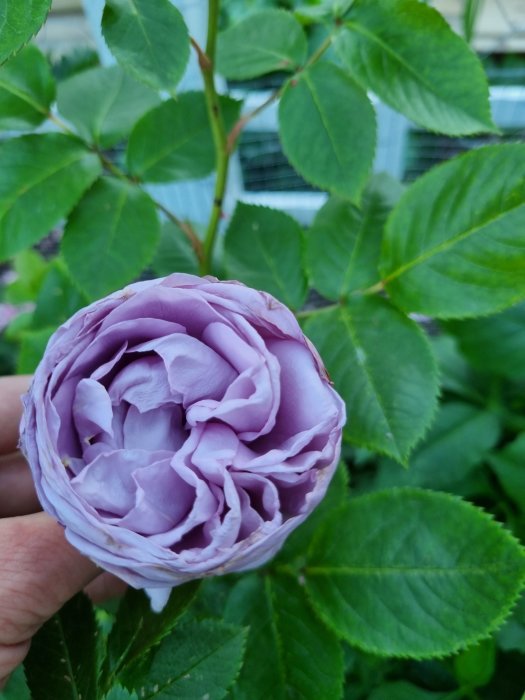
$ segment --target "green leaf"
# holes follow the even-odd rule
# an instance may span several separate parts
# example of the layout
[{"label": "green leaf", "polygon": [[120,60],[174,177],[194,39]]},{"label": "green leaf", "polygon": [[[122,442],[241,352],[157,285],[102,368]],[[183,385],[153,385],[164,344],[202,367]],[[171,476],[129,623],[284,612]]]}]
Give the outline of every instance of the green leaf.
[{"label": "green leaf", "polygon": [[151,266],[156,276],[166,276],[174,272],[182,272],[190,274],[199,274],[199,264],[194,250],[191,243],[183,232],[177,225],[170,221],[167,221],[162,224],[160,242],[153,260]]},{"label": "green leaf", "polygon": [[257,289],[261,289],[268,292],[293,309],[300,309],[306,297],[307,287],[305,272],[302,265],[303,233],[298,221],[283,212],[264,207],[238,203],[227,230],[225,238],[225,266],[229,276]]},{"label": "green leaf", "polygon": [[438,361],[441,389],[479,404],[484,401],[484,391],[486,387],[486,378],[481,379],[473,373],[472,369],[458,349],[456,341],[452,336],[441,334],[430,338],[433,351]]},{"label": "green leaf", "polygon": [[204,621],[189,621],[177,627],[176,632],[164,640],[154,659],[141,696],[145,700],[192,700],[205,697],[209,700],[221,700],[238,675],[242,662],[246,643],[247,631],[218,621],[206,620]]},{"label": "green leaf", "polygon": [[386,454],[403,463],[415,444],[422,436],[434,415],[438,386],[435,364],[427,338],[416,324],[379,297],[351,297],[347,304],[312,315],[305,325],[305,332],[317,347],[338,390],[346,402],[348,419],[344,435],[354,444]]},{"label": "green leaf", "polygon": [[53,697],[62,700],[77,700],[97,697],[96,684],[96,627],[94,613],[91,603],[82,593],[71,600],[49,621],[37,632],[32,641],[30,650],[24,665],[32,700],[48,700]]},{"label": "green leaf", "polygon": [[73,211],[68,221],[62,242],[62,252],[73,280],[91,299],[97,299],[133,281],[152,259],[160,234],[160,226],[154,205],[150,197],[135,185],[108,177],[104,177],[97,181]]},{"label": "green leaf", "polygon": [[64,323],[77,311],[88,303],[87,297],[77,289],[69,277],[63,260],[57,257],[51,262],[36,299],[36,305],[33,317],[33,328],[38,329],[56,327]]},{"label": "green leaf", "polygon": [[16,130],[31,129],[39,125],[46,120],[55,95],[55,85],[49,64],[44,56],[35,45],[29,45],[18,54],[0,68],[0,130]]},{"label": "green leaf", "polygon": [[3,691],[0,691],[0,700],[31,700],[30,692],[26,680],[23,668],[20,666],[13,672],[7,685]]},{"label": "green leaf", "polygon": [[384,174],[373,177],[364,191],[360,207],[333,196],[318,212],[312,226],[307,233],[306,261],[312,286],[326,298],[336,300],[359,288],[363,289],[377,282],[379,275],[378,269],[383,229],[388,215],[403,191],[401,184],[390,176]]},{"label": "green leaf", "polygon": [[36,135],[29,135],[5,141],[0,144],[0,161],[2,165],[2,177],[0,181],[0,260],[4,260],[35,243],[44,236],[67,215],[83,193],[99,175],[101,168],[98,157],[86,150],[77,140],[61,134],[49,133]]},{"label": "green leaf", "polygon": [[433,169],[418,180],[407,190],[389,218],[383,243],[381,270],[389,293],[395,302],[404,309],[442,318],[454,318],[487,314],[511,305],[525,296],[525,143],[484,147],[460,156]]},{"label": "green leaf", "polygon": [[514,650],[525,654],[525,596],[523,593],[511,616],[497,634],[497,642],[499,647],[504,651],[510,651]]},{"label": "green leaf", "polygon": [[426,658],[450,654],[485,638],[502,624],[524,584],[525,570],[525,552],[513,536],[478,508],[452,495],[409,488],[374,493],[355,499],[333,516],[313,543],[304,573],[307,591],[317,611],[334,630],[355,646],[378,655]]},{"label": "green leaf", "polygon": [[82,139],[106,149],[128,136],[137,120],[145,113],[160,103],[158,94],[143,84],[137,82],[118,66],[98,67],[83,71],[60,83],[57,96],[57,105],[60,113],[73,125]]},{"label": "green leaf", "polygon": [[17,361],[17,374],[32,374],[42,359],[44,352],[50,337],[57,328],[53,326],[36,330],[26,330],[21,333],[21,339],[20,350]]},{"label": "green leaf", "polygon": [[333,193],[352,200],[357,200],[372,166],[375,144],[375,113],[366,93],[335,64],[322,62],[313,65],[288,82],[279,105],[279,130],[285,154],[296,170],[309,182]]},{"label": "green leaf", "polygon": [[[127,153],[127,165],[133,175],[147,182],[167,182],[205,177],[215,169],[215,150],[204,93],[200,92],[187,92],[179,95],[176,100],[168,100],[142,117],[131,133]],[[238,117],[241,103],[228,97],[221,97],[220,101],[224,121],[227,129],[231,127]]]},{"label": "green leaf", "polygon": [[238,679],[230,694],[232,700],[285,700],[298,697],[302,700],[337,699],[342,697],[344,675],[342,650],[340,644],[332,631],[313,616],[301,586],[290,577],[252,575],[243,577],[230,594],[225,610],[225,620],[250,627],[245,661]]},{"label": "green leaf", "polygon": [[130,693],[129,691],[120,686],[113,687],[108,694],[104,696],[104,700],[138,700],[138,695],[134,692]]},{"label": "green leaf", "polygon": [[108,652],[103,675],[105,683],[116,677],[131,681],[136,681],[137,685],[142,680],[135,677],[140,661],[173,630],[179,618],[193,598],[198,587],[198,583],[192,582],[174,588],[166,605],[160,614],[152,612],[150,601],[143,591],[137,591],[129,588],[120,604],[116,618],[108,639]]},{"label": "green leaf", "polygon": [[521,303],[494,316],[486,318],[452,322],[447,325],[447,329],[452,332],[458,340],[460,349],[475,367],[485,372],[490,372],[512,380],[525,379],[525,303]]},{"label": "green leaf", "polygon": [[336,50],[350,75],[366,89],[370,89],[385,102],[417,123],[431,130],[454,135],[467,134],[497,130],[491,119],[487,81],[480,61],[464,41],[455,33],[436,10],[416,0],[355,0],[344,26],[336,42]]},{"label": "green leaf", "polygon": [[102,23],[102,31],[109,48],[121,66],[130,72],[138,79],[159,90],[173,91],[182,77],[189,58],[189,40],[188,31],[180,12],[169,0],[157,0],[153,3],[149,0],[106,0]]},{"label": "green leaf", "polygon": [[349,478],[348,469],[345,463],[341,462],[338,466],[326,493],[322,501],[301,525],[291,533],[278,555],[278,561],[285,562],[304,557],[311,541],[326,519],[332,512],[346,503],[349,496]]},{"label": "green leaf", "polygon": [[227,78],[237,80],[249,79],[275,71],[294,71],[305,61],[307,49],[306,36],[299,22],[288,12],[276,9],[268,9],[253,13],[219,34],[217,46],[217,71]]},{"label": "green leaf", "polygon": [[10,0],[0,0],[0,63],[4,62],[9,56],[20,49],[40,28],[44,22],[51,6],[51,0],[18,0],[14,2]]},{"label": "green leaf", "polygon": [[189,610],[187,615],[199,619],[218,618],[222,619],[226,602],[230,592],[237,580],[235,576],[214,576],[202,579],[198,593]]},{"label": "green leaf", "polygon": [[20,343],[25,332],[31,329],[33,313],[29,311],[27,311],[19,314],[11,319],[3,332],[6,340],[12,343]]},{"label": "green leaf", "polygon": [[500,451],[489,456],[489,461],[490,465],[497,476],[504,490],[511,499],[519,506],[523,513],[525,513],[525,433],[521,433],[516,439]]},{"label": "green leaf", "polygon": [[40,254],[33,250],[29,249],[17,254],[13,260],[12,265],[17,277],[14,281],[5,288],[5,301],[15,304],[31,301],[35,301],[48,268],[48,264],[44,260]]},{"label": "green leaf", "polygon": [[384,460],[374,480],[374,488],[411,485],[450,491],[456,490],[461,483],[488,454],[498,441],[501,430],[498,418],[495,414],[467,403],[452,402],[442,405],[430,433],[411,459],[408,470],[402,470],[394,463]]},{"label": "green leaf", "polygon": [[372,691],[367,700],[455,700],[454,695],[448,692],[434,692],[425,690],[405,681],[386,682]]},{"label": "green leaf", "polygon": [[475,646],[465,650],[454,658],[454,669],[458,682],[461,686],[474,687],[481,687],[487,684],[491,679],[494,673],[496,658],[495,659],[496,649],[494,639],[490,639],[484,640]]}]

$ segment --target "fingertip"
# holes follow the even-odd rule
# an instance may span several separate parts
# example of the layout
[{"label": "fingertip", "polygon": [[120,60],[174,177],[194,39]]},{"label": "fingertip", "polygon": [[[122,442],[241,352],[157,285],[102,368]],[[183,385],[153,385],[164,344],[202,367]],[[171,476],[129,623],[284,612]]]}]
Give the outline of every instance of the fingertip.
[{"label": "fingertip", "polygon": [[32,476],[28,465],[24,457],[19,452],[8,455],[0,456],[0,518],[6,518],[38,512],[41,508],[36,493]]},{"label": "fingertip", "polygon": [[100,573],[96,565],[73,548],[67,541],[62,527],[44,512],[31,515],[0,520],[0,628],[0,644],[14,644],[31,637],[41,624],[51,617],[68,600]]},{"label": "fingertip", "polygon": [[30,385],[32,377],[29,375],[18,375],[0,377],[0,426],[2,426],[0,433],[0,453],[4,454],[15,451],[17,447],[19,438],[19,425],[22,413],[22,403],[21,398],[24,393],[26,393]]}]

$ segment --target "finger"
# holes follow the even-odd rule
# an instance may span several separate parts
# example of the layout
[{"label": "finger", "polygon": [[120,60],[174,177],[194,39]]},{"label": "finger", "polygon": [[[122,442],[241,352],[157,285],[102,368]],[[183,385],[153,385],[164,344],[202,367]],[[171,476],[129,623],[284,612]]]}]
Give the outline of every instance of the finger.
[{"label": "finger", "polygon": [[103,573],[91,582],[85,587],[84,592],[89,596],[93,603],[97,604],[124,595],[127,589],[127,584],[117,577],[107,573]]},{"label": "finger", "polygon": [[0,518],[17,516],[36,512],[40,510],[40,505],[37,498],[31,473],[25,458],[19,452],[0,457]]},{"label": "finger", "polygon": [[77,592],[82,589],[101,572],[93,563],[83,556],[66,541],[63,530],[51,517],[43,512],[22,517],[0,520],[0,660],[2,655],[2,647],[12,646],[27,641],[45,621],[61,608],[63,604]]},{"label": "finger", "polygon": [[17,447],[19,436],[19,425],[22,412],[21,396],[28,390],[31,381],[31,377],[27,375],[19,375],[21,376],[4,377],[0,377],[0,453],[3,454],[15,451]]},{"label": "finger", "polygon": [[29,650],[30,644],[30,640],[18,644],[4,647],[0,646],[0,691],[3,690],[9,679],[9,677],[13,670],[23,662]]}]

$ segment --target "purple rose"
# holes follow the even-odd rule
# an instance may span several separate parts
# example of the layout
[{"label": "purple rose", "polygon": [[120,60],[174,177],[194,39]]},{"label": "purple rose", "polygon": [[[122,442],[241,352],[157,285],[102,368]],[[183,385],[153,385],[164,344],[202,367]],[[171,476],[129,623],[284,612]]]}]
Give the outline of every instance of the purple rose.
[{"label": "purple rose", "polygon": [[68,540],[97,564],[138,588],[146,588],[155,609],[161,609],[173,586],[194,578],[253,568],[268,560],[321,500],[337,464],[345,412],[343,402],[331,386],[318,354],[302,333],[292,313],[271,296],[236,283],[175,273],[168,278],[136,283],[79,311],[53,335],[25,400],[20,442],[31,466],[39,498],[44,509],[64,525]]}]

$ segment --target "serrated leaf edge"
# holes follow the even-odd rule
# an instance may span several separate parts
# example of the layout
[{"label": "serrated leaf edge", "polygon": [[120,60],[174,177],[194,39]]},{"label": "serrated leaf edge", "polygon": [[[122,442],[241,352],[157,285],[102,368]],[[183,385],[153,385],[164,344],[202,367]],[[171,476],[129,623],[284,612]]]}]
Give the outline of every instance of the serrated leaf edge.
[{"label": "serrated leaf edge", "polygon": [[[374,127],[374,139],[370,162],[367,172],[363,175],[362,180],[358,187],[354,188],[356,190],[351,197],[346,190],[340,189],[338,185],[331,185],[328,189],[317,177],[313,177],[309,174],[306,176],[295,164],[295,158],[290,153],[286,144],[286,139],[282,138],[281,120],[282,98],[279,104],[278,115],[278,128],[280,141],[284,153],[287,159],[295,170],[308,182],[321,189],[336,195],[347,201],[355,204],[359,203],[364,189],[371,175],[377,147],[377,119],[375,109],[367,93],[362,86],[336,64],[331,62],[327,63],[337,69],[353,86],[358,91],[362,93],[362,97],[369,103],[373,115]],[[282,97],[291,89],[293,77],[285,83],[283,90]],[[308,75],[307,69],[301,73],[298,79],[304,80]]]},{"label": "serrated leaf edge", "polygon": [[[443,104],[447,107],[451,107],[435,90],[432,84],[428,84],[422,80],[421,72],[418,73],[417,69],[406,62],[403,56],[393,52],[392,48],[377,37],[369,32],[367,27],[363,32],[364,26],[352,21],[351,18],[346,18],[344,25],[350,31],[354,31],[369,36],[384,47],[387,53],[394,54],[397,64],[401,63],[419,82],[424,83],[425,88],[430,92]],[[469,44],[463,41],[460,36],[453,32],[441,14],[433,7],[414,3],[420,13],[433,14],[441,25],[441,30],[449,31],[454,41],[460,40],[471,55],[476,61],[476,74],[484,80],[485,96],[488,103],[489,93],[489,88],[486,76],[478,57]],[[494,124],[489,103],[488,105],[488,114],[484,115],[488,117],[488,121],[479,121],[478,117],[468,114],[464,109],[460,110],[471,120],[486,128],[488,133],[499,133],[499,129]],[[476,131],[440,131],[421,123],[424,128],[433,133],[440,134],[446,134],[456,137],[466,136],[483,132],[482,130]],[[352,77],[366,90],[370,87],[352,73]],[[337,51],[337,44],[336,51],[344,62],[344,57],[341,51]],[[396,106],[390,105],[396,110]]]},{"label": "serrated leaf edge", "polygon": [[0,66],[2,66],[8,61],[20,52],[38,33],[47,21],[51,11],[52,2],[49,0],[48,6],[43,21],[27,38],[22,44],[15,49],[2,60],[0,62]]},{"label": "serrated leaf edge", "polygon": [[[487,628],[484,633],[467,638],[464,642],[455,644],[448,651],[414,655],[409,654],[386,652],[375,645],[365,644],[351,635],[342,635],[322,608],[313,598],[307,586],[304,586],[307,597],[313,610],[318,616],[336,635],[362,651],[373,654],[382,658],[392,658],[422,660],[427,659],[444,659],[473,646],[484,640],[489,638],[501,627],[517,604],[525,586],[525,570],[514,593],[500,613]],[[525,549],[521,543],[493,514],[455,494],[416,487],[393,487],[356,497],[337,509],[330,515],[311,541],[308,554],[313,550],[329,521],[335,520],[342,511],[357,500],[379,500],[390,494],[403,494],[418,495],[431,493],[439,496],[446,500],[457,502],[476,512],[482,517],[491,522],[502,530],[506,539],[519,549],[521,555],[525,560]]]}]

